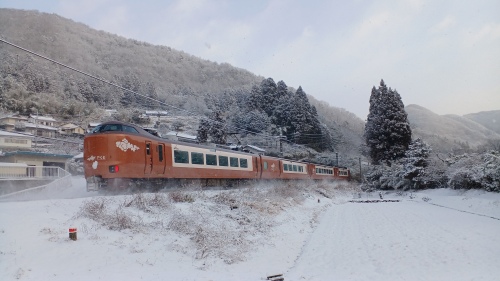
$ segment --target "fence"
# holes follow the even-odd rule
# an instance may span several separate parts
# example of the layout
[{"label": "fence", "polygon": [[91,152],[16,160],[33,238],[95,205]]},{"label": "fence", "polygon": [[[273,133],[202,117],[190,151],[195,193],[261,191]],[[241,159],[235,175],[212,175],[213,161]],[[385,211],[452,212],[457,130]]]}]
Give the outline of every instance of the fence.
[{"label": "fence", "polygon": [[5,180],[53,180],[63,178],[71,174],[60,167],[42,166],[29,166],[25,164],[13,163],[0,163],[0,181]]},{"label": "fence", "polygon": [[[25,164],[7,163],[0,163],[0,202],[6,200],[26,200],[50,198],[50,197],[64,189],[71,186],[71,174],[60,167],[38,166],[29,166]],[[45,195],[40,193],[45,190],[50,190]]]}]

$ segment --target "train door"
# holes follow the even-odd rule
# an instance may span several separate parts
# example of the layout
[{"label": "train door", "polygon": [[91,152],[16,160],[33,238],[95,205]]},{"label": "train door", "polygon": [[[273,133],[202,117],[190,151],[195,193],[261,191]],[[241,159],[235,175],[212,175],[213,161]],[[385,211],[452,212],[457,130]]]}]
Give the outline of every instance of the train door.
[{"label": "train door", "polygon": [[146,141],[145,158],[145,173],[146,175],[151,174],[153,167],[153,160],[152,149],[152,145],[151,141]]},{"label": "train door", "polygon": [[255,164],[256,178],[260,179],[261,177],[262,171],[261,164],[262,160],[261,162],[261,157],[260,155],[257,157],[253,157],[255,160]]},{"label": "train door", "polygon": [[153,173],[156,174],[164,174],[165,172],[166,163],[165,154],[165,144],[160,143],[156,146],[155,151],[153,158]]}]

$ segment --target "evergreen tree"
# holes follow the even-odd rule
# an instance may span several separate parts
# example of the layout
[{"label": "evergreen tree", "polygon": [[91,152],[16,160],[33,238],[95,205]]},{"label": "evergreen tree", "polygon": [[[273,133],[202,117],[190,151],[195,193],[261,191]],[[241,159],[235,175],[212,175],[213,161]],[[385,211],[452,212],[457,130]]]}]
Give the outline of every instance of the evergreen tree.
[{"label": "evergreen tree", "polygon": [[317,150],[323,150],[324,148],[322,144],[323,140],[322,135],[321,125],[319,121],[316,109],[310,105],[307,95],[299,85],[293,99],[293,106],[291,112],[291,130],[287,131],[288,135],[294,142],[307,145]]},{"label": "evergreen tree", "polygon": [[266,130],[270,125],[269,117],[264,113],[258,110],[253,110],[248,112],[235,114],[234,115],[231,123],[237,131],[244,136],[249,133],[260,133]]},{"label": "evergreen tree", "polygon": [[292,118],[292,114],[291,114],[293,106],[293,99],[294,93],[289,92],[284,96],[279,99],[271,117],[271,121],[277,127],[285,129],[285,131],[291,130]]},{"label": "evergreen tree", "polygon": [[261,104],[263,99],[262,94],[261,88],[257,86],[253,86],[250,93],[247,106],[250,111],[253,110],[262,110]]},{"label": "evergreen tree", "polygon": [[374,86],[371,93],[369,113],[365,127],[365,138],[373,164],[377,164],[384,161],[390,166],[390,160],[395,160],[403,157],[411,141],[411,131],[410,127],[401,97],[397,91],[387,87],[382,79],[378,90]]},{"label": "evergreen tree", "polygon": [[260,86],[262,95],[261,105],[261,109],[265,112],[266,112],[268,116],[271,116],[275,107],[277,103],[277,95],[276,97],[277,90],[277,86],[273,79],[272,78],[268,78],[262,81]]},{"label": "evergreen tree", "polygon": [[227,142],[227,132],[226,123],[224,119],[223,120],[222,112],[218,110],[217,110],[212,113],[210,122],[210,126],[209,133],[212,139],[212,142],[218,144],[226,144]]},{"label": "evergreen tree", "polygon": [[406,179],[410,180],[413,188],[419,189],[420,188],[425,188],[428,181],[427,179],[428,177],[426,169],[428,165],[428,160],[431,150],[429,146],[419,138],[411,142],[408,149],[405,154],[405,158],[402,159],[403,169],[402,176]]},{"label": "evergreen tree", "polygon": [[[283,82],[282,80],[277,83],[276,93],[275,98],[276,98],[275,101],[276,103],[282,98],[288,95],[289,94],[288,90],[288,86],[286,85],[284,81]],[[277,104],[273,105],[276,106]]]},{"label": "evergreen tree", "polygon": [[203,117],[200,121],[199,128],[198,126],[197,138],[199,142],[203,143],[207,142],[208,138],[208,134],[210,129],[210,122],[204,118]]}]

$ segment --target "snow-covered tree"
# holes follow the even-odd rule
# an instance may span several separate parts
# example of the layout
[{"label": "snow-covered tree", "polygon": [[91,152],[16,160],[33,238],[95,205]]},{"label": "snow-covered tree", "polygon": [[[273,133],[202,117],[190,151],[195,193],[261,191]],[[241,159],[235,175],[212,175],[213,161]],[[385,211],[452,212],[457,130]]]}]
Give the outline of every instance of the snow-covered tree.
[{"label": "snow-covered tree", "polygon": [[208,135],[210,128],[210,123],[207,119],[203,118],[200,121],[200,123],[197,132],[197,137],[198,141],[203,143],[208,141]]},{"label": "snow-covered tree", "polygon": [[235,114],[232,120],[232,128],[239,132],[243,135],[250,133],[260,133],[268,129],[271,123],[269,118],[266,113],[258,110],[253,110],[248,112]]},{"label": "snow-covered tree", "polygon": [[457,155],[455,155],[445,160],[450,165],[447,172],[448,180],[448,186],[457,189],[477,189],[481,188],[490,191],[500,192],[500,153],[496,151],[489,151],[489,152],[478,154],[480,153]]},{"label": "snow-covered tree", "polygon": [[213,143],[220,144],[226,144],[227,142],[227,132],[226,123],[224,119],[223,120],[222,112],[217,110],[212,113],[210,120],[210,126],[209,133],[211,137]]},{"label": "snow-covered tree", "polygon": [[377,164],[384,161],[389,164],[391,160],[402,158],[405,154],[411,141],[411,130],[401,97],[397,91],[387,87],[382,79],[379,88],[373,87],[370,99],[370,104],[369,113],[365,128],[365,138],[373,164]]},{"label": "snow-covered tree", "polygon": [[430,181],[428,184],[428,172],[425,170],[428,165],[428,160],[431,150],[429,146],[419,138],[417,139],[411,142],[408,149],[405,154],[405,156],[402,160],[402,177],[409,180],[412,187],[418,189],[426,187],[428,185],[432,184]]},{"label": "snow-covered tree", "polygon": [[273,110],[277,103],[277,86],[273,79],[271,78],[267,78],[262,81],[260,87],[262,95],[261,105],[261,109],[265,112],[266,112],[268,116],[272,115]]}]

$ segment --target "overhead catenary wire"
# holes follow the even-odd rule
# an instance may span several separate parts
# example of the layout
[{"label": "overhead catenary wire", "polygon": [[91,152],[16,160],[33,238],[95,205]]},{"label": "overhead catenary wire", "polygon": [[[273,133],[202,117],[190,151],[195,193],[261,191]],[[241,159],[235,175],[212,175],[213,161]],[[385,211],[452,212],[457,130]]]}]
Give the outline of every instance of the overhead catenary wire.
[{"label": "overhead catenary wire", "polygon": [[[193,115],[199,118],[205,118],[214,122],[220,123],[218,121],[204,116],[200,116],[194,112],[171,105],[164,102],[142,94],[114,83],[80,70],[37,53],[10,42],[0,37],[0,42],[4,43],[28,53],[43,59],[49,61],[62,67],[67,68],[78,73],[114,87],[116,87],[122,90],[147,99],[156,102],[161,105],[180,111]],[[228,126],[239,130],[244,132],[261,136],[270,139],[275,139],[280,136],[274,136],[266,134],[250,131],[243,128],[232,125]],[[285,139],[281,140],[288,143],[291,145],[304,146]]]}]

